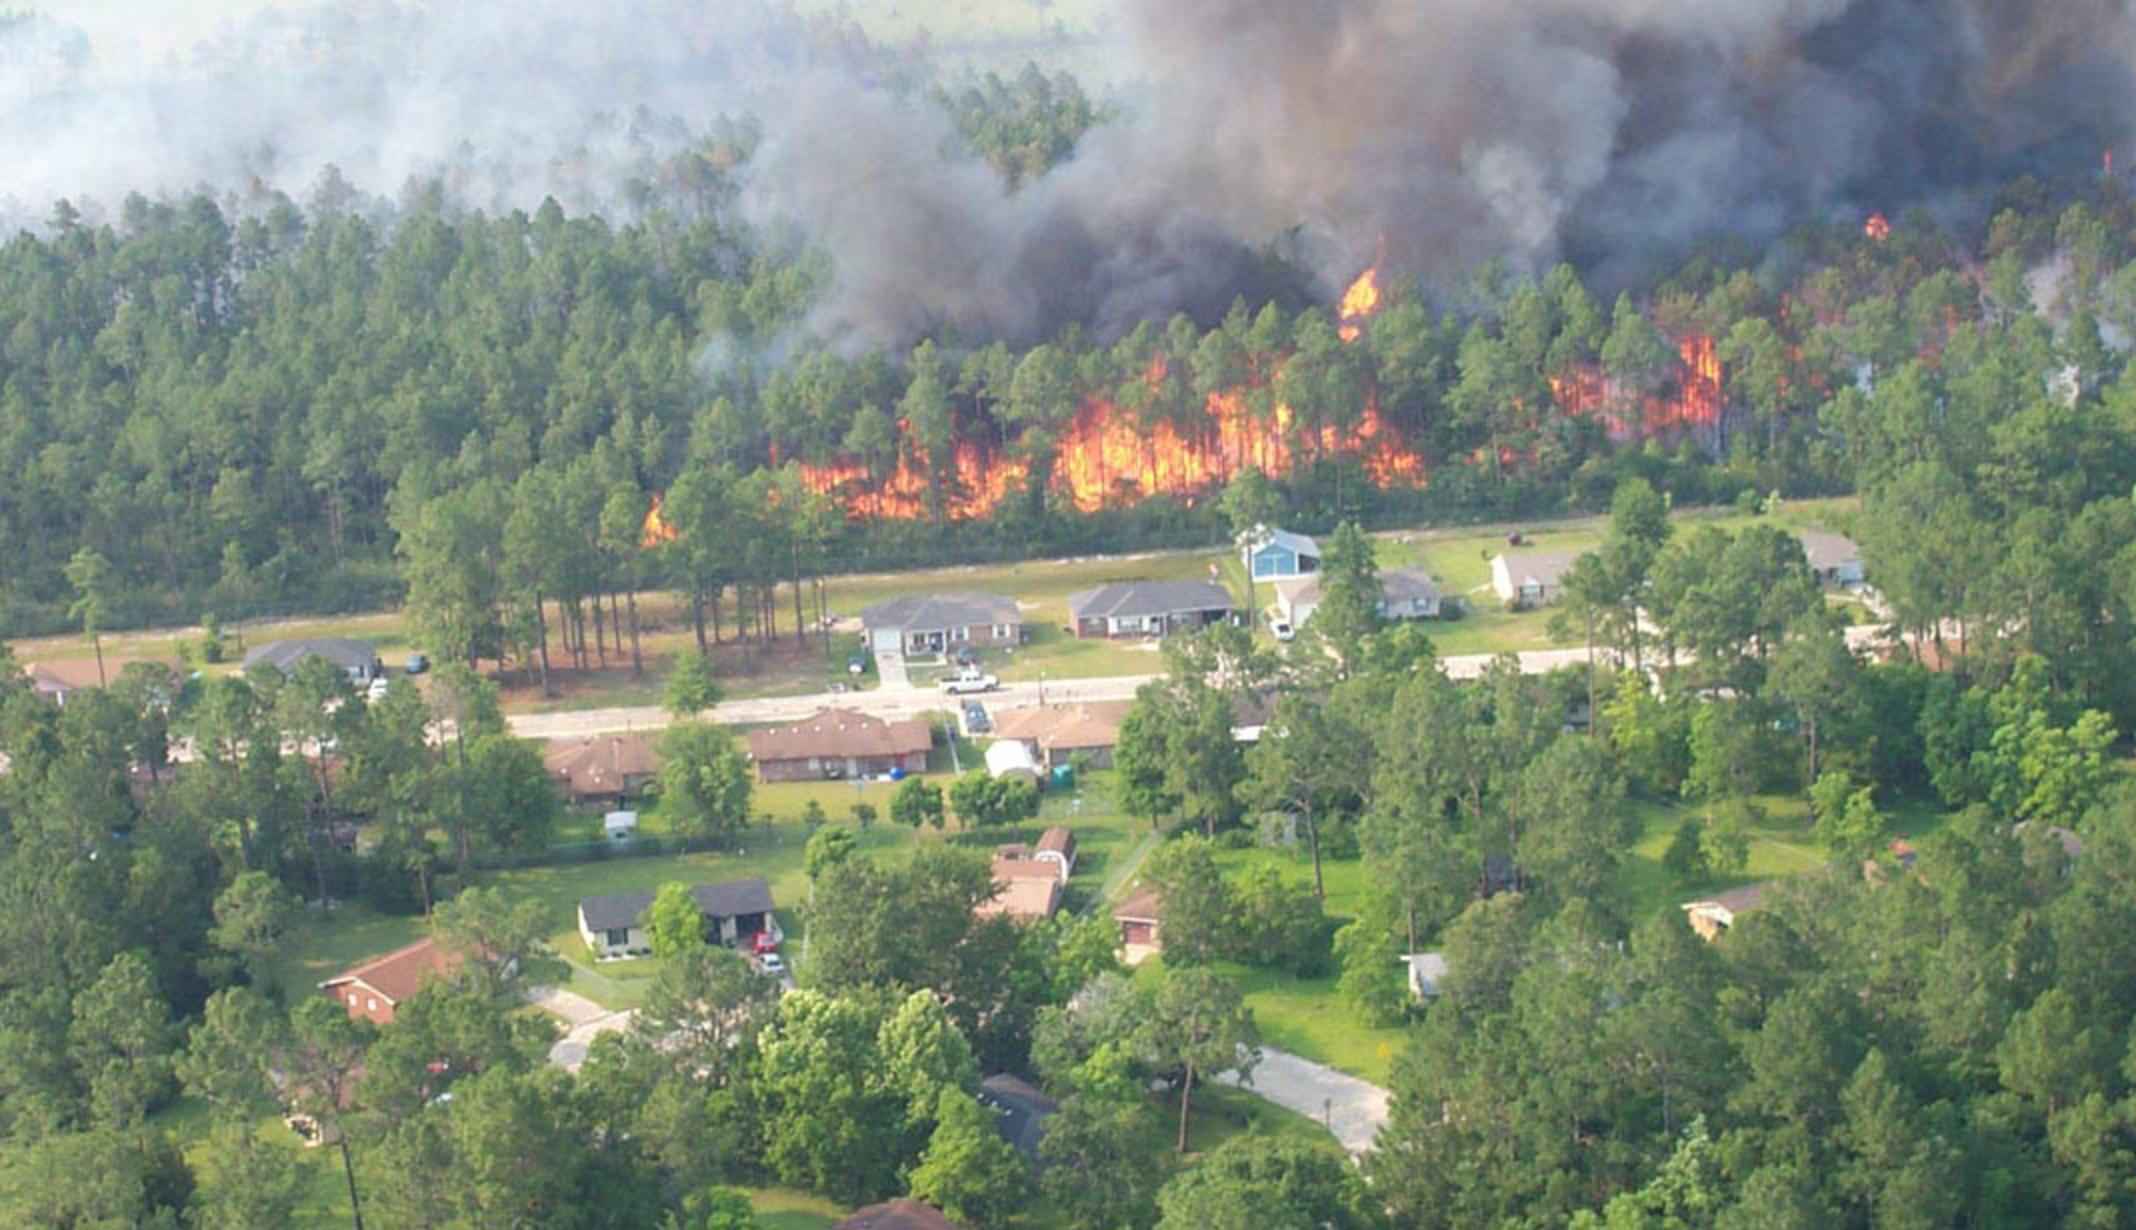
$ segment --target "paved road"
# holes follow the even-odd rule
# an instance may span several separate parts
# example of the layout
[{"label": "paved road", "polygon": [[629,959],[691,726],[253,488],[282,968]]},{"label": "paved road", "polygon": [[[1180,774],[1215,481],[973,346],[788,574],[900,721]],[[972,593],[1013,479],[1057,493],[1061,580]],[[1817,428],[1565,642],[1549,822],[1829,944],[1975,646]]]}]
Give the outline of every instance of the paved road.
[{"label": "paved road", "polygon": [[[827,706],[845,707],[880,717],[900,718],[953,708],[951,699],[934,690],[877,690],[854,693],[828,693],[731,701],[718,706],[707,716],[723,724],[756,724],[800,720]],[[513,715],[509,720],[513,731],[523,737],[553,739],[665,727],[672,719],[656,706]],[[982,697],[990,711],[1040,704],[1042,689],[1046,703],[1131,699],[1139,687],[1158,676],[1139,675],[1064,681],[1011,683]],[[1523,672],[1534,674],[1585,663],[1585,648],[1524,651],[1518,655]],[[1442,658],[1450,678],[1463,679],[1479,677],[1497,654],[1468,654]],[[1859,651],[1882,644],[1883,626],[1864,625],[1847,628],[1846,641]]]},{"label": "paved road", "polygon": [[1237,1085],[1279,1105],[1327,1125],[1346,1150],[1355,1155],[1370,1151],[1379,1129],[1387,1122],[1390,1095],[1386,1090],[1349,1075],[1280,1050],[1264,1047],[1262,1060],[1253,1071],[1250,1084],[1243,1083],[1235,1076],[1224,1077],[1224,1083]]}]

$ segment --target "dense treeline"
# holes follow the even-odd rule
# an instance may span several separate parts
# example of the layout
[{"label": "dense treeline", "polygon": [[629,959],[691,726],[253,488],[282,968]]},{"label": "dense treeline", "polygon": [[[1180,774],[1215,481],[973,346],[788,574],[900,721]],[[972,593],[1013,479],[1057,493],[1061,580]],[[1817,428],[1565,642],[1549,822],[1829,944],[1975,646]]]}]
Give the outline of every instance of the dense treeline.
[{"label": "dense treeline", "polygon": [[[1301,299],[1238,305],[1220,320],[1150,322],[1110,340],[1074,328],[1031,348],[946,336],[901,353],[835,351],[809,340],[805,321],[834,272],[738,223],[730,206],[758,138],[741,122],[714,134],[647,187],[646,213],[624,226],[545,208],[496,218],[453,209],[438,185],[413,187],[389,208],[329,175],[303,207],[279,196],[127,203],[110,222],[90,226],[62,202],[45,228],[0,247],[0,537],[16,545],[0,587],[0,614],[12,628],[55,628],[70,597],[61,565],[86,546],[113,565],[112,620],[362,606],[396,598],[411,580],[392,565],[437,496],[455,492],[496,511],[529,480],[557,497],[527,515],[606,554],[586,592],[659,582],[687,590],[779,579],[769,561],[634,559],[611,497],[638,501],[726,465],[737,483],[788,461],[855,466],[875,485],[903,466],[927,478],[920,522],[849,524],[833,511],[818,537],[839,566],[1212,538],[1222,528],[1210,504],[1163,497],[1080,516],[1052,480],[1064,434],[1093,398],[1138,424],[1206,439],[1208,396],[1235,392],[1251,416],[1288,406],[1288,515],[1307,525],[1356,516],[1472,516],[1602,505],[1617,477],[1640,472],[1684,502],[1727,497],[1746,487],[1794,492],[1850,490],[1879,429],[1861,419],[1863,403],[1910,395],[1938,408],[1920,426],[1939,448],[1977,449],[1980,425],[2046,397],[2034,380],[2073,366],[2081,393],[2096,398],[2121,366],[2113,340],[2136,330],[2136,271],[2126,268],[2131,205],[2112,183],[2065,210],[2027,183],[1977,242],[1907,216],[1879,243],[1849,224],[1805,228],[1755,263],[1705,255],[1642,295],[1603,305],[1564,267],[1535,282],[1487,271],[1458,292],[1401,292],[1347,345],[1330,310]],[[941,95],[972,147],[1007,168],[1043,169],[1103,115],[1066,80],[1033,73]],[[1726,380],[1710,421],[1674,425],[1646,450],[1612,450],[1604,419],[1638,423],[1646,403],[1686,397],[1678,344],[1712,337]],[[1428,486],[1376,490],[1357,457],[1324,445],[1363,422],[1370,408],[1427,466]],[[1024,465],[1029,475],[986,519],[947,524],[960,494],[959,444]],[[495,555],[506,514],[494,511],[480,545]],[[744,490],[739,504],[763,512],[763,492]]]}]

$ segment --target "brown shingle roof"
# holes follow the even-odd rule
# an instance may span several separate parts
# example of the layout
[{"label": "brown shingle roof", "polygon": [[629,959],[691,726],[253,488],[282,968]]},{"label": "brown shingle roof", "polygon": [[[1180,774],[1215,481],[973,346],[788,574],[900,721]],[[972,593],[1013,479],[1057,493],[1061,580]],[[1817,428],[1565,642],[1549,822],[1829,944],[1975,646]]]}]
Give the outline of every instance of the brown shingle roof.
[{"label": "brown shingle roof", "polygon": [[899,1199],[858,1210],[836,1226],[833,1230],[960,1230],[945,1215],[930,1206],[908,1199]]},{"label": "brown shingle roof", "polygon": [[[54,662],[31,662],[24,667],[35,691],[49,695],[99,686],[97,662],[92,658]],[[165,660],[112,656],[104,658],[104,677],[115,683],[126,666],[143,662],[176,670],[176,664]]]},{"label": "brown shingle roof", "polygon": [[656,741],[650,733],[598,736],[582,740],[552,743],[543,756],[548,773],[561,781],[572,795],[579,797],[625,792],[628,778],[648,778],[658,771],[659,761]]},{"label": "brown shingle roof", "polygon": [[1013,878],[1004,877],[1002,863],[995,863],[995,876],[999,890],[994,897],[976,907],[974,913],[981,918],[1002,915],[1018,919],[1034,919],[1050,917],[1058,908],[1062,892],[1060,880],[1052,867],[1046,864],[1037,864],[1046,869],[1045,874],[1017,875]]},{"label": "brown shingle roof", "polygon": [[1162,908],[1160,892],[1155,885],[1143,885],[1116,906],[1112,916],[1117,921],[1137,921],[1160,922],[1162,918]]},{"label": "brown shingle roof", "polygon": [[995,734],[999,737],[1035,742],[1044,750],[1065,749],[1109,748],[1116,745],[1121,724],[1132,707],[1133,701],[1109,701],[1063,706],[1027,707],[1003,710],[994,715]]},{"label": "brown shingle roof", "polygon": [[459,956],[437,945],[433,939],[426,938],[363,963],[319,984],[322,990],[358,980],[389,1000],[396,1003],[414,995],[424,983],[433,979],[449,978],[462,963]]},{"label": "brown shingle roof", "polygon": [[751,756],[758,762],[815,758],[900,756],[927,751],[933,742],[928,724],[922,719],[889,721],[846,709],[825,709],[795,725],[750,732],[747,737]]},{"label": "brown shingle roof", "polygon": [[1037,851],[1059,853],[1072,858],[1076,847],[1076,841],[1071,830],[1063,826],[1051,826],[1043,832],[1037,845]]}]

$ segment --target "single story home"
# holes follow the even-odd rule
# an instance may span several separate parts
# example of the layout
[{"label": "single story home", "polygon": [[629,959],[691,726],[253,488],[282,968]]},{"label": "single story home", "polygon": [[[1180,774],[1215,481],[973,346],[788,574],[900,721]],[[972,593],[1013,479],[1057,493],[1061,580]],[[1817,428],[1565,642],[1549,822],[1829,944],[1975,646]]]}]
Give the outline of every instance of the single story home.
[{"label": "single story home", "polygon": [[1113,909],[1113,917],[1119,928],[1124,960],[1130,965],[1138,964],[1149,956],[1162,951],[1162,905],[1160,893],[1154,886],[1144,884]]},{"label": "single story home", "polygon": [[860,613],[868,647],[879,653],[941,653],[963,646],[1016,645],[1023,640],[1023,617],[1013,598],[981,592],[952,592],[901,597],[870,606]]},{"label": "single story home", "polygon": [[1499,598],[1508,605],[1527,607],[1544,605],[1558,600],[1563,578],[1584,551],[1556,551],[1522,550],[1498,554],[1492,561],[1492,588]]},{"label": "single story home", "polygon": [[599,800],[620,803],[639,794],[657,777],[659,765],[657,737],[647,731],[551,741],[543,753],[545,767],[564,797],[576,805]]},{"label": "single story home", "polygon": [[242,665],[246,672],[261,664],[272,666],[285,674],[291,673],[299,662],[310,657],[321,658],[345,672],[353,682],[362,683],[384,676],[384,667],[372,642],[342,638],[304,638],[272,641],[256,646],[245,654]]},{"label": "single story home", "polygon": [[860,1209],[836,1224],[833,1230],[962,1230],[937,1209],[917,1201],[902,1198]]},{"label": "single story home", "polygon": [[1063,891],[1063,882],[1053,863],[997,857],[991,863],[991,870],[997,890],[995,896],[975,907],[974,914],[982,918],[1005,916],[1018,921],[1029,921],[1051,917],[1059,908]]},{"label": "single story home", "polygon": [[994,714],[994,732],[1001,740],[1016,740],[1024,743],[1048,772],[1081,753],[1092,768],[1110,768],[1122,721],[1132,708],[1132,700],[1087,702],[1071,705],[1036,706],[1004,710]]},{"label": "single story home", "polygon": [[433,938],[426,938],[353,967],[317,985],[321,992],[344,1006],[350,1016],[384,1026],[393,1022],[397,1005],[411,997],[429,981],[450,979],[462,963],[458,955],[437,944]]},{"label": "single story home", "polygon": [[1111,583],[1071,595],[1068,602],[1074,633],[1079,638],[1164,636],[1176,631],[1189,631],[1237,617],[1237,608],[1226,588],[1209,581],[1128,581]]},{"label": "single story home", "polygon": [[887,720],[845,709],[826,708],[800,723],[750,732],[747,736],[749,751],[764,782],[883,776],[898,771],[913,773],[924,772],[932,739],[932,729],[924,719]]},{"label": "single story home", "polygon": [[1860,584],[1866,579],[1860,550],[1853,541],[1841,535],[1823,531],[1808,530],[1798,533],[1812,574],[1820,584],[1838,586]]},{"label": "single story home", "polygon": [[986,1076],[980,1083],[977,1100],[997,1115],[996,1126],[1003,1138],[1035,1166],[1040,1161],[1039,1146],[1044,1134],[1045,1120],[1058,1110],[1058,1103],[1023,1079],[1007,1073]]},{"label": "single story home", "polygon": [[1310,537],[1278,529],[1263,529],[1252,535],[1242,551],[1242,561],[1254,581],[1294,578],[1314,573],[1320,569],[1321,554],[1315,541]]},{"label": "single story home", "polygon": [[1770,885],[1762,883],[1744,886],[1721,893],[1711,898],[1684,903],[1682,907],[1693,930],[1703,939],[1714,941],[1739,918],[1761,908]]},{"label": "single story home", "polygon": [[[690,891],[703,918],[708,941],[732,947],[753,947],[759,934],[767,934],[773,947],[783,941],[768,883],[760,876],[723,883],[693,886]],[[651,952],[651,941],[646,929],[646,915],[656,896],[652,892],[599,895],[581,899],[577,912],[578,931],[590,951],[598,958]]]},{"label": "single story home", "polygon": [[1039,783],[1041,770],[1031,750],[1021,741],[998,738],[985,749],[984,757],[989,776],[996,779],[1009,778],[1020,778],[1035,785]]},{"label": "single story home", "polygon": [[[1382,618],[1392,620],[1435,618],[1439,615],[1441,599],[1437,584],[1429,574],[1417,569],[1399,569],[1382,572],[1379,578],[1383,595],[1377,605]],[[1322,577],[1318,574],[1275,583],[1275,611],[1295,628],[1304,626],[1318,609],[1322,599]]]},{"label": "single story home", "polygon": [[74,692],[100,687],[105,683],[115,683],[127,666],[143,663],[164,668],[183,677],[176,664],[162,660],[109,656],[103,659],[101,682],[97,662],[94,658],[59,662],[32,662],[23,667],[34,693],[62,706]]},{"label": "single story home", "polygon": [[1409,986],[1413,996],[1420,1001],[1428,1001],[1437,998],[1449,968],[1445,957],[1439,953],[1415,953],[1403,955],[1402,960],[1406,967]]}]

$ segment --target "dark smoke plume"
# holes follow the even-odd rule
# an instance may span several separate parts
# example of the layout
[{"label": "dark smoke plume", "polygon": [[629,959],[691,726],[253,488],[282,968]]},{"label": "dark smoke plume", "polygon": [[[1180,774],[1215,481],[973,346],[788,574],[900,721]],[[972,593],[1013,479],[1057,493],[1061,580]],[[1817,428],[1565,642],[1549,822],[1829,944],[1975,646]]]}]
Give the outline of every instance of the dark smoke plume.
[{"label": "dark smoke plume", "polygon": [[249,175],[296,190],[329,161],[374,191],[450,166],[452,187],[471,205],[529,207],[550,191],[572,208],[617,207],[601,190],[607,169],[634,165],[678,137],[649,116],[698,132],[718,114],[749,110],[766,138],[750,170],[744,210],[830,252],[837,280],[813,327],[851,345],[899,345],[927,331],[1027,340],[1078,320],[1105,334],[1179,308],[1205,315],[1279,283],[1281,256],[1331,291],[1368,262],[1446,282],[1493,258],[1527,269],[1567,257],[1606,277],[1646,268],[1718,233],[1765,238],[1804,218],[1924,205],[1959,212],[2016,172],[2074,173],[2123,140],[2136,88],[2136,20],[2123,0],[1123,0],[1114,43],[1101,49],[1120,79],[1093,85],[1119,100],[1121,117],[1087,135],[1075,159],[1011,195],[977,162],[955,156],[944,118],[913,89],[906,61],[789,11],[746,3],[524,1],[407,8],[360,3],[248,21],[193,50],[116,66],[53,22],[0,30],[0,164],[17,169],[5,190],[19,202],[225,184]]}]

